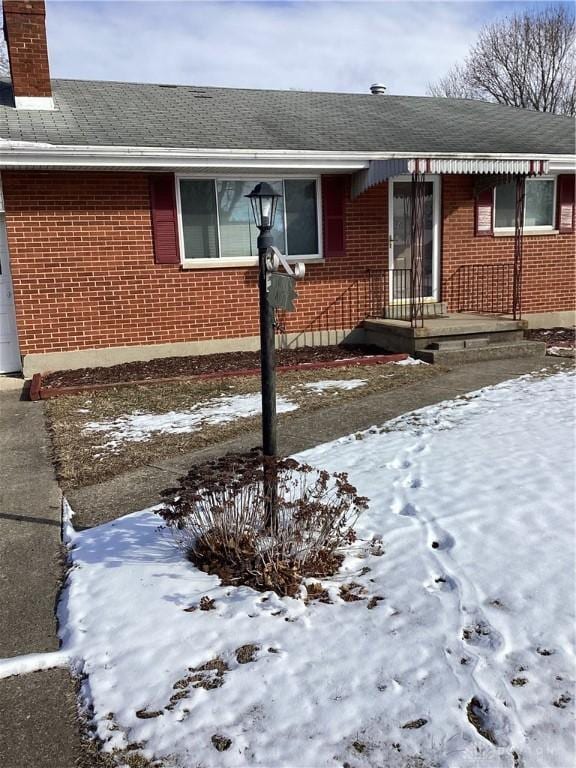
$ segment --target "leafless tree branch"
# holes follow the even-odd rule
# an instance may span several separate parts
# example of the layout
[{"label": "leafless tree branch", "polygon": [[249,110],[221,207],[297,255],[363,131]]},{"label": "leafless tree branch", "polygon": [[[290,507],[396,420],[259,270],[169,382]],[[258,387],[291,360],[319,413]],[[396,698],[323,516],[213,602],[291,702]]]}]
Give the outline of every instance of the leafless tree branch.
[{"label": "leafless tree branch", "polygon": [[4,26],[3,3],[0,1],[0,77],[5,77],[10,75],[10,71],[7,48],[4,32]]},{"label": "leafless tree branch", "polygon": [[526,10],[484,27],[463,63],[455,65],[446,75],[428,86],[428,94],[436,96],[480,99],[534,110],[572,115],[576,114],[576,18],[573,10],[561,5],[535,10]]}]

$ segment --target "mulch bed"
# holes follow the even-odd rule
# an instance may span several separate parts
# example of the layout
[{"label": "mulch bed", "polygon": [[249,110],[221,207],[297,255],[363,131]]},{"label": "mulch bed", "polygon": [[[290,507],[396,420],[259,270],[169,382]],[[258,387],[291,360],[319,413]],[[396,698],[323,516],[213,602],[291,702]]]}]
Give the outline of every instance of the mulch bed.
[{"label": "mulch bed", "polygon": [[[140,381],[181,376],[231,372],[260,367],[260,351],[239,351],[198,356],[160,358],[149,361],[139,361],[107,367],[88,368],[54,372],[43,375],[42,386],[49,388],[76,387],[90,385]],[[358,357],[382,355],[384,351],[376,347],[363,345],[349,346],[334,346],[308,347],[277,350],[276,359],[277,366],[283,366],[307,363],[316,363]]]},{"label": "mulch bed", "polygon": [[[260,372],[260,352],[234,352],[202,356],[174,357],[135,362],[115,366],[53,372],[48,374],[34,374],[28,392],[30,400],[50,399],[66,395],[75,395],[85,392],[152,384],[156,385],[184,381],[218,379],[257,376]],[[292,350],[278,350],[277,355],[277,369],[279,373],[298,370],[374,365],[402,360],[409,356],[403,353],[382,354],[382,350],[372,346],[348,346],[310,347]]]},{"label": "mulch bed", "polygon": [[553,327],[555,328],[530,329],[525,332],[526,338],[536,341],[544,341],[548,347],[557,347],[574,348],[576,340],[576,327]]}]

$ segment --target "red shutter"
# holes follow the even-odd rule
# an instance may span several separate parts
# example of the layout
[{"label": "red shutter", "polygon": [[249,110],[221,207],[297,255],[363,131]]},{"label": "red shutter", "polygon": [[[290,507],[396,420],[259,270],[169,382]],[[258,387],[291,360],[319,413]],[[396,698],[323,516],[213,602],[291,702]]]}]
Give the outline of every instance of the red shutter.
[{"label": "red shutter", "polygon": [[150,175],[150,198],[155,264],[176,264],[180,263],[174,174],[169,173]]},{"label": "red shutter", "polygon": [[557,181],[557,227],[559,232],[564,233],[572,233],[574,230],[575,206],[575,193],[576,175],[559,175]]},{"label": "red shutter", "polygon": [[475,236],[493,236],[493,216],[494,194],[494,188],[491,187],[478,194],[475,199]]},{"label": "red shutter", "polygon": [[322,176],[323,229],[323,246],[324,256],[328,258],[345,255],[345,206],[347,186],[347,176]]}]

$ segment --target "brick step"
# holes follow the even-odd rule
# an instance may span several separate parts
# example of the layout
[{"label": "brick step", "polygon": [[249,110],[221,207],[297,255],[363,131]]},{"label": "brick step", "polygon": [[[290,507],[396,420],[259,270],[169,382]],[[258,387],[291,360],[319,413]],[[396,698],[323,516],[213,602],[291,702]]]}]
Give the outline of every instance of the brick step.
[{"label": "brick step", "polygon": [[446,348],[416,350],[415,357],[432,364],[437,363],[449,366],[495,359],[534,357],[544,357],[546,353],[546,346],[545,342],[529,341],[514,341],[509,343],[501,344],[488,343],[484,345],[467,347],[467,346]]}]

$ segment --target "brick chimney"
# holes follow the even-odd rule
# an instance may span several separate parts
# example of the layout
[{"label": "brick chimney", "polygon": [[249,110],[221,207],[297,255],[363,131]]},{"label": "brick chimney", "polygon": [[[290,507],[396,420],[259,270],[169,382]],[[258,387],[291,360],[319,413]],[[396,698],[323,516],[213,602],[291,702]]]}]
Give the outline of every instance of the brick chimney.
[{"label": "brick chimney", "polygon": [[52,97],[45,26],[45,0],[3,0],[4,32],[7,45],[15,107],[19,109],[53,109],[54,105]]}]

